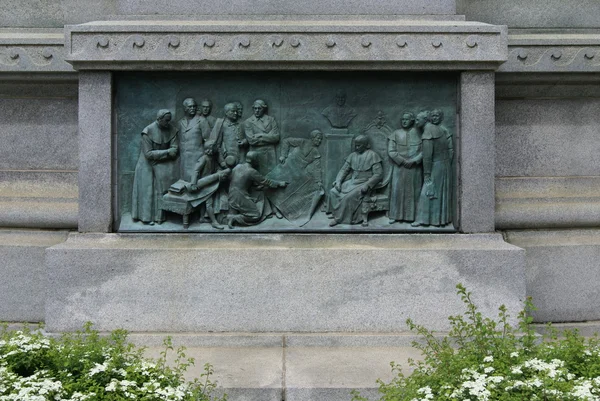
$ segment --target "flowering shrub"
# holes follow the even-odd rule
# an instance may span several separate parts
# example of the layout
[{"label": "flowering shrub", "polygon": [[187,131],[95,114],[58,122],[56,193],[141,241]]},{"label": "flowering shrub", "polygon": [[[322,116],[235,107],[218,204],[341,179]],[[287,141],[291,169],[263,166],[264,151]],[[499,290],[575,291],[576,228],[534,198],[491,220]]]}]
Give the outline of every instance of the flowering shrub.
[{"label": "flowering shrub", "polygon": [[[471,294],[460,284],[456,287],[467,309],[464,315],[449,317],[451,329],[447,336],[440,340],[431,331],[408,320],[408,327],[422,336],[423,342],[414,342],[413,346],[421,350],[424,360],[418,361],[408,360],[414,372],[409,377],[402,374],[399,366],[392,362],[392,368],[397,375],[390,383],[379,382],[382,401],[423,401],[427,400],[444,401],[529,401],[533,400],[548,401],[600,401],[600,342],[598,338],[584,339],[576,330],[563,332],[560,338],[552,327],[548,326],[548,334],[539,337],[531,326],[532,320],[526,313],[534,308],[528,299],[525,309],[519,314],[518,327],[510,326],[506,307],[500,306],[497,320],[483,317],[471,299]],[[358,392],[354,392],[354,401],[366,401]]]},{"label": "flowering shrub", "polygon": [[[194,361],[185,357],[183,348],[178,348],[174,367],[166,366],[167,351],[174,351],[170,338],[165,339],[166,348],[157,362],[142,357],[143,350],[127,342],[127,332],[117,329],[108,337],[102,337],[87,324],[82,331],[64,335],[58,339],[45,337],[39,330],[8,331],[5,327],[0,336],[0,401],[85,401],[116,401],[125,400],[148,401],[168,400],[189,401],[207,401],[215,399],[212,394],[217,385],[209,380],[213,368],[207,364],[200,380],[185,383],[183,373]],[[220,400],[225,401],[225,395]]]}]

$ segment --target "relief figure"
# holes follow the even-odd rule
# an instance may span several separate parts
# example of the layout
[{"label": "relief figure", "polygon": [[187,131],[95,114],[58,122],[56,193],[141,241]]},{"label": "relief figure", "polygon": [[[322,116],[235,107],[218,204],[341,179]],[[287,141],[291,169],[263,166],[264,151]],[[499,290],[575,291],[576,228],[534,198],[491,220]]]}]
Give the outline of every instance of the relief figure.
[{"label": "relief figure", "polygon": [[321,155],[318,148],[322,142],[324,136],[320,130],[313,130],[310,134],[310,139],[290,137],[282,141],[281,149],[280,164],[267,175],[268,179],[284,181],[290,183],[286,188],[274,191],[267,191],[267,195],[272,204],[287,220],[300,227],[309,222],[324,194],[322,179],[322,166]]},{"label": "relief figure", "polygon": [[259,154],[254,151],[249,151],[246,156],[246,161],[234,167],[231,173],[229,189],[229,214],[227,220],[229,228],[233,228],[234,224],[241,225],[254,225],[262,222],[265,218],[271,214],[270,206],[262,190],[266,188],[285,188],[288,183],[281,181],[274,181],[267,178],[258,171],[260,161]]},{"label": "relief figure", "polygon": [[232,156],[236,161],[236,163],[240,161],[239,157],[240,146],[243,146],[243,133],[238,120],[238,107],[233,103],[229,103],[224,106],[224,113],[225,117],[217,119],[210,136],[211,140],[215,141],[223,160],[228,156]]},{"label": "relief figure", "polygon": [[279,143],[280,139],[280,135],[277,122],[274,117],[267,115],[268,105],[262,100],[259,99],[254,102],[253,107],[254,115],[247,119],[244,124],[244,132],[245,138],[241,143],[244,147],[247,143],[249,150],[255,152],[258,164],[257,170],[264,176],[273,169],[277,164],[275,145]]},{"label": "relief figure", "polygon": [[216,121],[215,117],[210,115],[212,110],[212,103],[209,99],[205,99],[201,102],[198,114],[203,120],[205,120],[211,130],[213,128]]},{"label": "relief figure", "polygon": [[356,117],[357,113],[353,108],[346,105],[346,95],[344,91],[338,91],[336,94],[336,104],[332,106],[328,107],[322,111],[322,115],[326,117],[330,123],[333,128],[343,129],[348,127],[351,121]]},{"label": "relief figure", "polygon": [[361,134],[354,139],[355,151],[348,156],[338,174],[330,192],[329,201],[332,220],[329,225],[334,226],[338,224],[355,224],[359,223],[368,224],[364,217],[362,206],[363,200],[370,195],[372,190],[383,178],[383,172],[382,159],[377,153],[370,149],[368,137]]},{"label": "relief figure", "polygon": [[198,109],[196,101],[192,98],[188,98],[183,101],[184,111],[184,116],[178,123],[180,146],[180,178],[189,182],[191,179],[191,175],[195,165],[204,152],[204,143],[210,134],[210,128],[206,119],[196,114]]},{"label": "relief figure", "polygon": [[427,118],[427,113],[419,113],[416,121],[420,121],[420,116],[429,120],[424,126],[422,137],[423,170],[424,182],[418,202],[416,219],[412,226],[416,227],[422,225],[443,226],[452,222],[453,198],[453,172],[452,168],[453,150],[453,139],[451,133],[441,123],[443,119],[443,114],[441,110],[433,110]]},{"label": "relief figure", "polygon": [[160,207],[160,199],[167,191],[171,184],[178,180],[179,167],[176,162],[179,146],[178,130],[170,124],[172,116],[171,112],[165,108],[158,112],[156,121],[144,128],[141,134],[141,149],[135,171],[132,196],[132,217],[134,221],[141,221],[146,224],[162,223],[165,219],[164,213]]},{"label": "relief figure", "polygon": [[390,135],[388,143],[388,154],[393,166],[392,173],[390,194],[389,223],[391,224],[397,221],[414,222],[416,215],[416,210],[423,182],[421,138],[424,122],[424,116],[415,127],[415,117],[413,113],[407,112],[402,115],[401,124],[402,128],[395,131]]}]

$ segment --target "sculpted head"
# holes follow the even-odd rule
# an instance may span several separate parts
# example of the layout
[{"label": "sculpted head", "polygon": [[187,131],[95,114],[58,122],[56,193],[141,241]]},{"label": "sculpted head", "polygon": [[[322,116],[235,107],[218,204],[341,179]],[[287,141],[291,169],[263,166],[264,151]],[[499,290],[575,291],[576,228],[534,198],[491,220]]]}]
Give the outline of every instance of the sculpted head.
[{"label": "sculpted head", "polygon": [[418,128],[423,128],[427,122],[429,122],[430,115],[430,111],[421,111],[421,112],[417,114],[415,124]]},{"label": "sculpted head", "polygon": [[204,145],[204,151],[206,155],[211,156],[217,153],[217,147],[215,142],[210,140],[208,141],[206,141]]},{"label": "sculpted head", "polygon": [[355,137],[354,142],[355,151],[360,154],[364,153],[369,147],[369,140],[367,136],[362,134]]},{"label": "sculpted head", "polygon": [[415,122],[415,115],[411,112],[404,112],[401,119],[401,124],[402,128],[407,129],[413,126]]},{"label": "sculpted head", "polygon": [[430,118],[431,122],[436,125],[438,125],[442,122],[443,118],[443,112],[439,109],[433,109],[435,110],[431,111]]},{"label": "sculpted head", "polygon": [[258,118],[261,118],[266,112],[268,107],[266,103],[262,100],[261,99],[257,99],[254,103],[252,108],[253,108],[254,115]]},{"label": "sculpted head", "polygon": [[249,151],[246,155],[246,162],[252,166],[256,168],[258,165],[258,154],[254,151]]},{"label": "sculpted head", "polygon": [[316,129],[312,131],[311,131],[310,135],[311,137],[311,141],[313,145],[313,146],[317,147],[321,144],[323,139],[323,135],[321,131],[317,129]]},{"label": "sculpted head", "polygon": [[342,90],[340,90],[336,92],[336,104],[341,107],[342,106],[344,106],[346,102],[346,93]]},{"label": "sculpted head", "polygon": [[172,118],[172,115],[169,109],[162,109],[158,111],[157,116],[157,121],[158,125],[162,128],[168,128],[170,122]]},{"label": "sculpted head", "polygon": [[237,109],[237,113],[238,119],[242,118],[243,112],[243,106],[241,102],[234,102],[235,105]]},{"label": "sculpted head", "polygon": [[184,111],[186,115],[192,117],[196,115],[198,108],[197,104],[194,98],[186,98],[183,102]]},{"label": "sculpted head", "polygon": [[201,102],[200,106],[200,110],[201,114],[202,115],[206,117],[210,115],[212,108],[212,103],[210,100],[206,99],[205,99]]},{"label": "sculpted head", "polygon": [[237,106],[233,103],[229,103],[224,106],[224,113],[226,118],[231,121],[235,121],[238,119],[238,115],[237,110],[238,112]]}]

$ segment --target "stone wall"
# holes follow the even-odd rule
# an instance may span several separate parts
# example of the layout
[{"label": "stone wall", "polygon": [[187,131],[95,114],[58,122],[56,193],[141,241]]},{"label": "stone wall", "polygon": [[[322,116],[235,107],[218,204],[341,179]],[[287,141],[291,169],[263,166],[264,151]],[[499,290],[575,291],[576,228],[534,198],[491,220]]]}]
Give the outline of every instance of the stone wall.
[{"label": "stone wall", "polygon": [[391,19],[396,14],[427,14],[432,21],[444,18],[459,20],[465,15],[466,20],[509,26],[508,60],[496,73],[495,230],[504,232],[507,242],[526,249],[527,291],[540,307],[535,318],[540,321],[572,321],[597,320],[600,301],[595,297],[600,267],[600,151],[600,39],[599,6],[595,0],[580,0],[568,3],[558,0],[506,1],[484,0],[380,2],[376,8],[369,2],[356,2],[355,6],[318,1],[283,2],[285,6],[274,8],[245,1],[222,2],[205,1],[200,10],[188,2],[175,2],[166,10],[155,2],[135,1],[8,1],[0,2],[0,133],[6,142],[0,151],[0,249],[3,257],[0,267],[6,289],[0,292],[0,320],[25,321],[44,320],[44,248],[61,242],[89,216],[78,217],[78,170],[81,163],[93,170],[89,154],[81,161],[79,157],[78,112],[79,76],[65,60],[63,26],[97,20],[150,19],[157,17],[157,9],[163,19],[194,18],[209,14],[223,21],[233,14],[250,18],[266,14],[302,15],[321,14],[321,18],[344,13],[349,20],[361,14]]}]

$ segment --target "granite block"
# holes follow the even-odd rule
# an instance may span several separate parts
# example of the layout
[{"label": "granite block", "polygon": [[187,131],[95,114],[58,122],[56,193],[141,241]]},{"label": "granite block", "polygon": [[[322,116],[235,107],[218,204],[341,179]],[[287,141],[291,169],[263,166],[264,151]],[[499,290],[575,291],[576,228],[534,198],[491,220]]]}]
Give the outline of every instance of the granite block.
[{"label": "granite block", "polygon": [[51,1],[31,0],[4,0],[0,5],[0,26],[9,27],[61,27],[67,24],[76,24],[101,20],[136,18],[147,16],[155,18],[155,16],[200,19],[207,19],[214,16],[251,15],[283,15],[287,14],[310,15],[388,15],[392,14],[437,15],[454,15],[456,10],[456,0],[433,0],[419,1],[415,0],[379,1],[375,3],[365,0],[352,0],[348,2],[308,0],[303,2],[281,1],[277,2],[263,1],[234,0],[226,2],[220,2],[216,0],[207,0],[199,4],[181,0],[172,0],[166,8],[163,3],[156,1],[128,0],[55,0]]},{"label": "granite block", "polygon": [[[217,394],[227,393],[229,401],[282,401],[284,349],[280,347],[257,348],[197,347],[188,347],[185,351],[187,357],[195,358],[196,363],[186,371],[185,376],[188,380],[201,379],[205,362],[214,366],[214,375],[210,378],[218,384]],[[146,349],[145,355],[152,358],[158,358],[165,347],[150,346]],[[174,362],[175,356],[173,352],[166,358],[169,363]]]},{"label": "granite block", "polygon": [[410,347],[336,347],[332,348],[308,347],[306,348],[290,348],[286,350],[285,392],[286,400],[297,401],[317,401],[321,400],[336,401],[342,401],[352,399],[351,390],[359,390],[363,396],[373,400],[377,399],[377,379],[389,382],[393,377],[389,362],[396,361],[402,368],[404,374],[411,372],[406,359],[411,358],[417,360],[421,358],[420,351]]},{"label": "granite block", "polygon": [[78,206],[77,172],[43,171],[0,171],[0,227],[43,228],[77,228]]},{"label": "granite block", "polygon": [[509,242],[526,250],[526,263],[527,295],[533,297],[533,301],[537,308],[532,314],[536,322],[570,322],[594,320],[600,320],[600,293],[597,286],[600,281],[600,230],[592,229],[588,230],[534,231],[508,231],[506,236]]},{"label": "granite block", "polygon": [[108,72],[81,72],[79,83],[79,153],[80,157],[79,170],[79,232],[110,232],[112,223],[112,177],[111,173],[112,159],[112,74]]},{"label": "granite block", "polygon": [[58,244],[66,239],[68,233],[57,231],[26,231],[1,229],[0,234],[0,277],[0,321],[25,322],[39,322],[44,320],[44,313],[46,282],[44,263],[44,252],[45,248]]},{"label": "granite block", "polygon": [[65,331],[77,329],[86,321],[93,321],[100,331],[122,328],[138,331],[263,332],[401,332],[406,330],[405,321],[408,316],[437,330],[448,329],[447,315],[460,313],[464,308],[456,295],[455,285],[460,282],[472,291],[484,314],[495,315],[498,306],[503,303],[515,314],[524,298],[523,250],[503,242],[501,235],[380,235],[320,235],[316,234],[294,235],[270,234],[253,235],[199,234],[170,235],[152,234],[72,234],[66,243],[47,250],[48,296],[46,322],[49,331]]},{"label": "granite block", "polygon": [[600,118],[597,111],[600,107],[600,100],[592,98],[586,99],[529,99],[499,100],[496,105],[496,177],[545,177],[568,176],[600,176],[600,142],[597,137]]},{"label": "granite block", "polygon": [[496,179],[496,229],[528,229],[549,228],[600,227],[600,176],[585,176],[583,177],[505,177]]},{"label": "granite block", "polygon": [[0,169],[21,170],[25,169],[76,170],[78,165],[77,138],[77,83],[46,83],[34,82],[28,83],[2,82],[0,86],[0,112],[3,117],[0,121],[0,134],[3,139],[4,145],[0,150]]},{"label": "granite block", "polygon": [[494,127],[494,74],[490,72],[464,72],[461,74],[460,93],[461,103],[458,171],[460,172],[459,197],[460,223],[460,230],[467,233],[486,232],[494,232],[494,211],[495,205],[494,182],[494,148],[495,144]]},{"label": "granite block", "polygon": [[475,20],[495,24],[499,23],[508,25],[512,28],[598,28],[598,15],[600,15],[600,4],[595,0],[578,0],[567,2],[560,0],[529,0],[525,2],[518,0],[458,0],[456,6],[458,14],[464,14],[468,20]]}]

